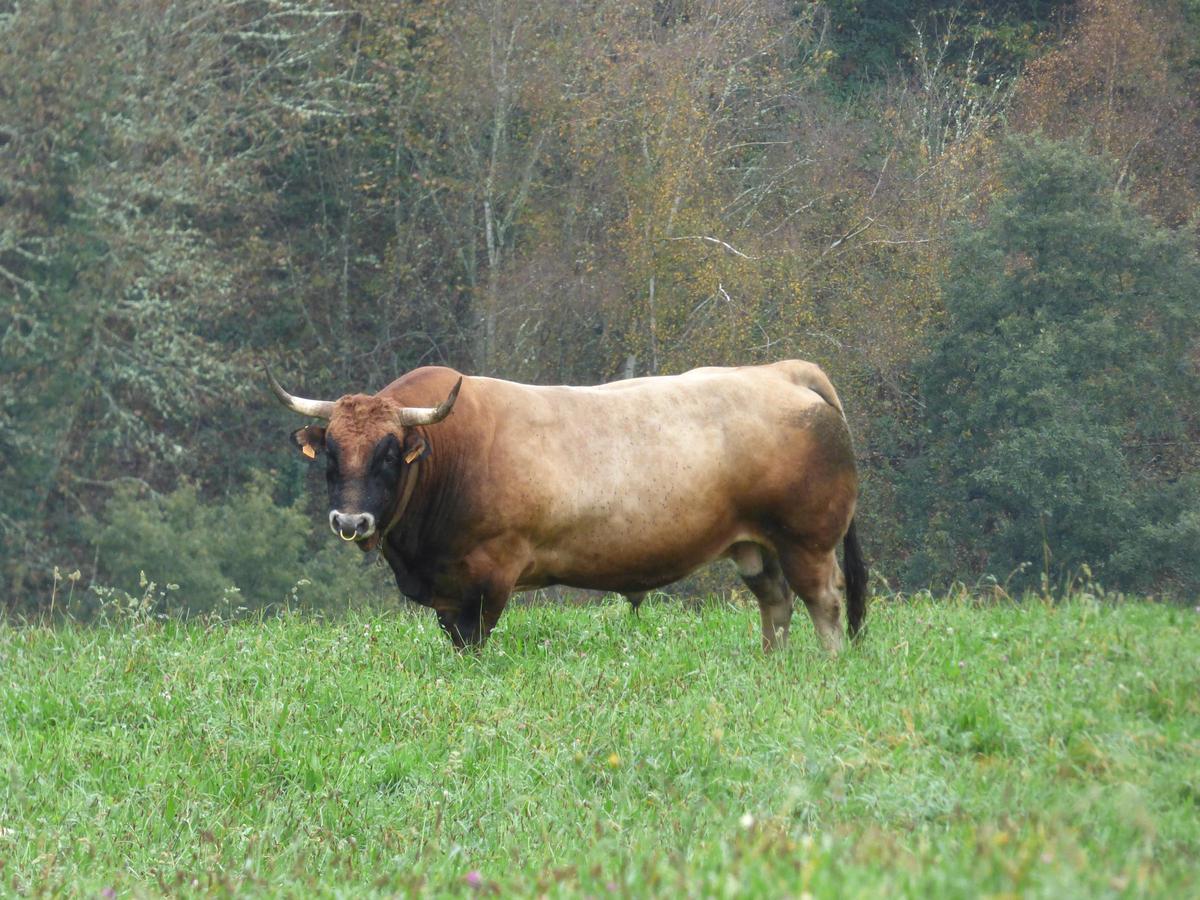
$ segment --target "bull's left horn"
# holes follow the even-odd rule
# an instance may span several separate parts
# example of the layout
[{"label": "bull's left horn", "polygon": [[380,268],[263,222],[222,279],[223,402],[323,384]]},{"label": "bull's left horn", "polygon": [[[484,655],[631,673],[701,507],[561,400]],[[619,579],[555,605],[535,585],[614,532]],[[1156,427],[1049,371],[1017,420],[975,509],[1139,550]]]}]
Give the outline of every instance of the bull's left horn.
[{"label": "bull's left horn", "polygon": [[293,411],[302,415],[328,420],[332,416],[335,404],[333,401],[314,400],[293,396],[281,387],[268,368],[263,366],[272,390],[282,404]]},{"label": "bull's left horn", "polygon": [[446,399],[436,407],[403,407],[398,414],[399,421],[402,426],[427,425],[435,424],[443,420],[452,410],[462,384],[462,378],[460,377]]}]

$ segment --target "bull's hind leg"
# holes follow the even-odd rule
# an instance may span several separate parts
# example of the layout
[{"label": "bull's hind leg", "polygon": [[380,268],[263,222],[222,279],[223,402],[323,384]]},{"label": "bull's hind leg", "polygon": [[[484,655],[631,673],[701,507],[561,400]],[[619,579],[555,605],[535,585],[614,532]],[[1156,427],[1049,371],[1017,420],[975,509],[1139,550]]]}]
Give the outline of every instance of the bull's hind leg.
[{"label": "bull's hind leg", "polygon": [[768,651],[786,645],[793,609],[793,601],[777,557],[770,551],[756,544],[745,542],[733,545],[729,554],[737,567],[739,575],[758,600],[760,611],[763,650]]},{"label": "bull's hind leg", "polygon": [[833,551],[816,551],[799,548],[790,548],[781,552],[780,561],[788,584],[803,600],[821,641],[831,653],[837,654],[843,647],[843,632],[841,620],[842,602],[839,586],[841,582],[841,574]]}]

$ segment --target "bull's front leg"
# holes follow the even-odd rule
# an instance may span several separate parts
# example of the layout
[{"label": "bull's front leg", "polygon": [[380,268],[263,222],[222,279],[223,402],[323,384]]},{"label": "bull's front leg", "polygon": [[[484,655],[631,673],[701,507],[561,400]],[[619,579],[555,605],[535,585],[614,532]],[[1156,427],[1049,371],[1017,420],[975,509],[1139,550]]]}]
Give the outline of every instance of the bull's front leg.
[{"label": "bull's front leg", "polygon": [[473,592],[456,605],[449,606],[438,603],[436,607],[439,624],[449,637],[454,647],[459,650],[471,649],[478,650],[484,645],[498,621],[510,594],[509,590],[492,588]]},{"label": "bull's front leg", "polygon": [[530,562],[528,543],[519,537],[506,536],[476,548],[464,557],[453,578],[444,585],[453,598],[446,603],[437,603],[439,623],[457,649],[478,649],[483,646],[499,619],[517,582],[518,575],[527,568]]}]

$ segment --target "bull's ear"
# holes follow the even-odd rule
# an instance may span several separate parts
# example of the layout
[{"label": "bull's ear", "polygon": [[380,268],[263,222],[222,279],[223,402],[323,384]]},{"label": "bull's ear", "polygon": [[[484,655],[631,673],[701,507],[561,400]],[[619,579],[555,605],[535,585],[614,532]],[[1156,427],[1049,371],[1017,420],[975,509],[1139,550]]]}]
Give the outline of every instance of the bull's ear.
[{"label": "bull's ear", "polygon": [[404,445],[404,459],[405,463],[411,463],[423,457],[428,454],[428,446],[422,437],[415,432],[411,432],[405,436]]},{"label": "bull's ear", "polygon": [[325,449],[326,427],[312,424],[296,430],[291,436],[294,443],[303,454],[310,459],[315,459],[317,453]]}]

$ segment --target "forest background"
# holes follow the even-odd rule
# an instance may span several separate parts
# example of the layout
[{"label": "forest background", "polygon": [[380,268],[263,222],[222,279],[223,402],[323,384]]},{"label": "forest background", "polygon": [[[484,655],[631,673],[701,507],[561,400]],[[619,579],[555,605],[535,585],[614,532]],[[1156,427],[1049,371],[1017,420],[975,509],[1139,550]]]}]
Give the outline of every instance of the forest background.
[{"label": "forest background", "polygon": [[0,577],[7,611],[24,614],[86,596],[85,586],[117,585],[189,611],[286,601],[326,608],[395,593],[381,571],[365,569],[323,526],[324,485],[285,439],[296,423],[268,394],[258,361],[269,361],[290,391],[321,398],[377,388],[424,363],[537,383],[582,383],[800,356],[822,364],[840,390],[855,436],[863,481],[858,528],[879,583],[901,588],[963,584],[1013,593],[1083,576],[1117,589],[1193,598],[1200,587],[1200,284],[1200,0],[783,2],[779,0],[466,0],[311,2],[292,0],[0,1]]}]

